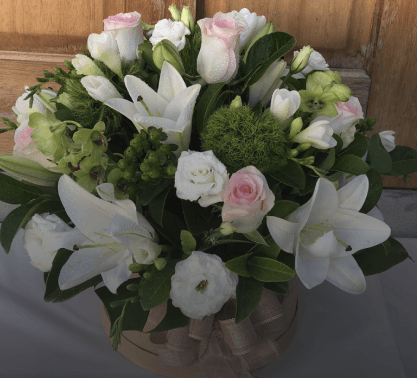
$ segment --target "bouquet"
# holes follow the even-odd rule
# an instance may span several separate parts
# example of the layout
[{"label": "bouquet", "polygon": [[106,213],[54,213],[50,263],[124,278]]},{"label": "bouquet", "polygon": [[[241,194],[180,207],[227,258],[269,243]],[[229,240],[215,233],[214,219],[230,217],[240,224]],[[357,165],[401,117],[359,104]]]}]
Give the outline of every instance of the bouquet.
[{"label": "bouquet", "polygon": [[[288,294],[288,281],[296,277],[310,290],[326,280],[347,293],[358,294],[366,290],[365,276],[383,272],[409,257],[403,246],[391,237],[387,224],[366,214],[377,204],[383,188],[381,174],[406,177],[417,170],[417,152],[410,147],[395,146],[394,131],[372,133],[376,118],[365,119],[359,101],[341,81],[340,73],[330,70],[322,55],[308,46],[296,52],[289,66],[282,58],[296,46],[295,37],[275,30],[274,24],[246,9],[216,15],[195,22],[188,7],[170,7],[172,17],[148,26],[137,12],[115,15],[104,20],[104,32],[88,36],[87,51],[64,63],[67,69],[48,71],[15,102],[16,123],[2,117],[9,130],[15,130],[15,146],[12,154],[0,154],[0,168],[9,174],[0,174],[0,200],[10,204],[21,204],[4,219],[0,235],[1,243],[7,254],[18,230],[24,228],[24,244],[33,265],[44,273],[46,301],[62,302],[93,286],[110,316],[112,338],[116,350],[123,330],[142,331],[151,311],[166,304],[166,315],[152,332],[180,329],[195,320],[201,322],[230,310],[229,302],[234,300],[233,317],[235,325],[245,322],[257,309],[265,293]],[[52,81],[60,85],[58,92],[47,86]]]}]

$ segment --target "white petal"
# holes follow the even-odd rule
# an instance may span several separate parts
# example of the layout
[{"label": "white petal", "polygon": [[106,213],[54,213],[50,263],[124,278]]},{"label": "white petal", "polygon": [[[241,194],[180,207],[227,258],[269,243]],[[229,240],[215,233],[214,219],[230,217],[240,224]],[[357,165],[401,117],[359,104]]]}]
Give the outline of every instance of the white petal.
[{"label": "white petal", "polygon": [[339,200],[339,208],[351,210],[355,211],[359,211],[362,207],[366,199],[368,193],[369,185],[369,181],[366,175],[364,174],[355,178],[346,185],[337,191],[338,196]]},{"label": "white petal", "polygon": [[358,265],[355,259],[351,256],[336,258],[332,258],[330,262],[326,279],[328,281],[340,289],[352,294],[359,294],[364,292],[366,288],[366,281],[362,271]]},{"label": "white petal", "polygon": [[165,61],[162,68],[160,78],[158,89],[158,94],[162,96],[168,103],[174,99],[179,93],[187,88],[186,84],[179,73],[172,65]]},{"label": "white petal", "polygon": [[[168,105],[163,115],[164,118],[167,118],[177,122],[184,111],[188,111],[188,113],[192,113],[193,106],[196,99],[199,93],[201,86],[199,85],[194,85],[189,87],[185,90],[179,93]],[[191,118],[188,114],[187,120]],[[190,103],[191,105],[191,112],[190,109]]]},{"label": "white petal", "polygon": [[132,272],[128,268],[129,265],[133,263],[132,255],[130,253],[128,258],[127,258],[120,264],[116,267],[112,269],[102,273],[101,275],[106,286],[113,294],[117,294],[117,288],[124,282],[128,280]]},{"label": "white petal", "polygon": [[[138,125],[134,122],[134,117],[139,111],[132,102],[122,99],[117,98],[113,98],[106,101],[105,100],[105,105],[106,105],[119,112],[125,116],[129,119],[134,123],[137,128]],[[148,114],[144,108],[141,115],[146,115]]]},{"label": "white petal", "polygon": [[333,231],[329,231],[321,237],[320,237],[313,243],[309,245],[302,244],[306,251],[313,255],[317,257],[331,257],[337,250],[338,243]]},{"label": "white petal", "polygon": [[131,215],[131,219],[135,220],[138,213],[137,214],[136,208],[136,204],[132,201],[128,199],[124,200],[119,200],[115,198],[114,191],[114,185],[110,183],[103,183],[96,187],[97,192],[102,199],[106,201],[111,202],[116,205],[127,211]]},{"label": "white petal", "polygon": [[267,226],[270,233],[272,237],[279,247],[283,250],[289,253],[294,253],[294,241],[297,234],[297,230],[299,226],[299,224],[282,219],[277,217],[271,216],[267,216]]},{"label": "white petal", "polygon": [[132,252],[137,238],[152,238],[152,234],[148,229],[129,219],[118,214],[116,214],[111,221],[107,230],[107,234],[111,236],[122,243]]},{"label": "white petal", "polygon": [[310,289],[322,283],[326,278],[328,269],[330,262],[330,257],[318,257],[314,256],[307,251],[299,244],[296,252],[295,263],[295,269],[297,274],[302,282],[306,288]]},{"label": "white petal", "polygon": [[56,251],[62,248],[73,250],[72,249],[74,245],[79,245],[83,243],[87,240],[83,234],[82,234],[78,228],[76,228],[70,231],[58,232],[52,231],[44,233],[42,241],[42,248],[46,251]]}]

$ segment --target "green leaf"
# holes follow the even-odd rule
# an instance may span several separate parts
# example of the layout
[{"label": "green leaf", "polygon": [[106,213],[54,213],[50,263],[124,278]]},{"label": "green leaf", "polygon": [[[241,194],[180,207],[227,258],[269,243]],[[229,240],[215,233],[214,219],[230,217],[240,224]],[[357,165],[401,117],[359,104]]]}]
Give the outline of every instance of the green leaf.
[{"label": "green leaf", "polygon": [[151,201],[168,187],[173,184],[173,180],[171,179],[164,179],[157,185],[152,185],[142,189],[138,192],[138,198],[141,205],[144,206],[148,205]]},{"label": "green leaf", "polygon": [[305,187],[306,179],[304,172],[300,165],[296,162],[292,160],[287,160],[287,164],[278,171],[277,171],[269,175],[277,180],[291,187],[302,189]]},{"label": "green leaf", "polygon": [[226,268],[240,276],[246,277],[250,277],[250,274],[247,268],[247,262],[252,253],[251,253],[240,256],[229,261],[225,263]]},{"label": "green leaf", "polygon": [[238,324],[247,319],[258,306],[260,302],[262,294],[263,288],[263,283],[253,278],[249,277],[239,277],[239,281],[236,290],[236,306],[235,323]]},{"label": "green leaf", "polygon": [[296,39],[292,36],[286,33],[280,32],[275,32],[264,36],[257,41],[255,43],[249,50],[246,61],[246,71],[249,77],[245,85],[249,86],[257,82],[265,73],[272,63],[273,63],[290,51],[296,45]]},{"label": "green leaf", "polygon": [[57,110],[54,114],[57,119],[61,121],[75,121],[75,118],[70,109],[62,109],[61,110]]},{"label": "green leaf", "polygon": [[36,198],[38,198],[43,195],[43,192],[38,188],[34,186],[23,183],[5,174],[0,173],[0,201],[2,201],[11,204],[25,204]]},{"label": "green leaf", "polygon": [[163,214],[167,197],[169,193],[173,186],[173,182],[172,185],[170,185],[165,189],[161,192],[149,202],[149,211],[154,220],[162,227],[163,225],[162,220],[163,222]]},{"label": "green leaf", "polygon": [[274,206],[271,210],[267,215],[268,216],[273,216],[284,219],[300,207],[298,203],[287,200],[281,200],[275,202]]},{"label": "green leaf", "polygon": [[194,235],[198,235],[202,233],[211,229],[219,227],[221,223],[221,218],[217,216],[211,221],[208,223],[199,210],[200,206],[198,203],[185,200],[182,200],[182,205],[184,217],[187,224],[188,230]]},{"label": "green leaf", "polygon": [[334,133],[333,133],[332,137],[337,141],[337,144],[335,148],[335,153],[338,154],[342,149],[343,145],[343,141],[339,135]]},{"label": "green leaf", "polygon": [[141,51],[143,52],[142,56],[144,59],[147,65],[154,71],[158,73],[160,72],[160,71],[155,64],[153,58],[153,47],[152,43],[148,41],[144,41],[144,42],[140,44],[137,46],[137,50]]},{"label": "green leaf", "polygon": [[331,169],[335,162],[335,149],[333,148],[332,147],[329,151],[329,153],[325,159],[318,167],[319,168],[323,170],[328,171]]},{"label": "green leaf", "polygon": [[369,167],[362,159],[355,155],[345,154],[346,155],[339,156],[331,169],[333,171],[338,171],[347,173],[352,174],[356,176],[364,174],[368,171]]},{"label": "green leaf", "polygon": [[268,246],[261,234],[256,230],[253,231],[248,233],[244,233],[243,235],[249,240],[262,245]]},{"label": "green leaf", "polygon": [[387,175],[397,176],[401,176],[408,175],[417,171],[417,152],[414,148],[403,146],[396,146],[394,150],[389,153],[391,157],[392,161],[392,169]]},{"label": "green leaf", "polygon": [[268,235],[265,239],[265,240],[268,244],[268,246],[262,245],[257,245],[253,247],[250,251],[251,253],[252,251],[254,255],[262,257],[266,257],[272,259],[276,259],[279,254],[281,250],[274,240],[271,235]]},{"label": "green leaf", "polygon": [[294,271],[295,271],[295,256],[291,253],[283,252],[285,253],[280,253],[277,258],[277,260],[287,266]]},{"label": "green leaf", "polygon": [[186,230],[182,230],[181,233],[181,239],[182,249],[185,254],[190,255],[192,252],[196,250],[197,243],[195,239],[192,234],[188,231]]},{"label": "green leaf", "polygon": [[167,312],[165,316],[159,324],[154,329],[150,331],[150,333],[163,332],[173,329],[187,326],[189,322],[189,317],[183,314],[180,308],[173,306],[171,298],[169,299],[167,305]]},{"label": "green leaf", "polygon": [[366,174],[368,178],[369,182],[369,188],[366,199],[360,211],[360,212],[365,214],[369,212],[378,202],[382,194],[383,187],[383,183],[382,179],[380,175],[374,167],[371,167]]},{"label": "green leaf", "polygon": [[401,243],[390,237],[388,240],[391,246],[388,256],[386,253],[386,249],[383,243],[367,249],[362,250],[352,255],[355,259],[365,276],[381,273],[400,263],[410,256]]},{"label": "green leaf", "polygon": [[350,154],[355,155],[361,158],[364,156],[368,149],[368,138],[364,135],[360,133],[355,133],[354,139],[347,147],[342,150],[341,150],[340,154]]},{"label": "green leaf", "polygon": [[287,281],[283,282],[265,282],[263,287],[274,292],[278,294],[287,294],[289,291],[289,285]]},{"label": "green leaf", "polygon": [[384,248],[386,256],[387,255],[390,253],[391,249],[391,244],[389,240],[389,239],[387,240],[386,241],[382,243],[382,244]]},{"label": "green leaf", "polygon": [[0,232],[0,242],[7,255],[9,253],[13,240],[16,235],[20,229],[25,227],[27,223],[35,213],[42,202],[36,201],[19,207],[10,212],[4,220],[1,227]]},{"label": "green leaf", "polygon": [[141,289],[142,297],[141,302],[144,309],[149,310],[153,308],[158,306],[169,299],[171,287],[171,276],[175,273],[175,269],[176,263],[181,260],[169,260],[167,264],[163,270],[155,270],[151,273],[151,277],[149,279],[142,281],[141,285]]},{"label": "green leaf", "polygon": [[278,282],[287,281],[295,276],[295,272],[287,266],[282,263],[275,260],[263,257],[254,256],[249,259],[247,266],[251,276],[260,281],[265,282]]},{"label": "green leaf", "polygon": [[53,261],[52,266],[47,278],[44,299],[47,302],[55,302],[53,303],[63,302],[68,300],[90,287],[98,285],[99,283],[103,281],[101,275],[92,278],[85,282],[70,289],[64,290],[62,291],[59,287],[59,276],[62,268],[68,260],[71,255],[72,255],[73,251],[68,250],[61,248],[56,254]]},{"label": "green leaf", "polygon": [[223,83],[210,84],[199,100],[196,107],[196,117],[197,131],[201,134],[204,129],[206,123],[211,114],[216,110],[217,101],[223,87],[227,83],[221,82]]},{"label": "green leaf", "polygon": [[[314,191],[318,178],[319,177],[315,177],[308,175],[306,177],[306,183],[304,188],[299,190],[299,195],[302,196],[303,196]],[[342,174],[344,173],[340,172],[341,175],[344,175]]]},{"label": "green leaf", "polygon": [[369,153],[370,167],[374,167],[380,174],[386,174],[390,172],[392,168],[392,160],[390,155],[385,148],[381,146],[381,142],[379,134],[374,134],[371,138],[369,144]]}]

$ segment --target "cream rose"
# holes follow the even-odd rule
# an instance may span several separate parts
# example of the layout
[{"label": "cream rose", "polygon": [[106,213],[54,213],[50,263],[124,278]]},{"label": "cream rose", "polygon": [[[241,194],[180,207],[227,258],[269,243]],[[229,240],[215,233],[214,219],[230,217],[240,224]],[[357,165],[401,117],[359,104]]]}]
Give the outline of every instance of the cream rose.
[{"label": "cream rose", "polygon": [[185,47],[186,41],[185,36],[191,34],[190,30],[185,26],[183,22],[179,21],[173,21],[168,19],[164,19],[157,22],[153,31],[152,36],[149,40],[152,44],[154,48],[156,44],[164,39],[171,41],[177,48],[179,52]]},{"label": "cream rose", "polygon": [[220,257],[202,252],[198,251],[194,251],[186,260],[181,261],[176,264],[174,275],[171,278],[171,288],[170,295],[173,305],[180,308],[185,315],[193,319],[202,319],[206,316],[216,313],[220,310],[226,301],[235,294],[238,281],[238,276],[234,273],[228,270]]}]

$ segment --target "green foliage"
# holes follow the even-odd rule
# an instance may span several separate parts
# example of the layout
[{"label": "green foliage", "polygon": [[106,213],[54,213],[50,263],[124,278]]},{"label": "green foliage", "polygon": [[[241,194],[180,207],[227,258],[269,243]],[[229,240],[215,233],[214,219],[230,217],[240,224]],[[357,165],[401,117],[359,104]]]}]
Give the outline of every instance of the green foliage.
[{"label": "green foliage", "polygon": [[163,332],[173,329],[187,326],[189,322],[189,318],[183,314],[180,308],[173,306],[171,298],[167,303],[167,312],[165,316],[162,320],[154,329],[150,331],[150,333]]},{"label": "green foliage", "polygon": [[251,165],[255,166],[262,172],[274,172],[287,163],[286,155],[288,147],[286,137],[279,122],[272,114],[268,112],[258,115],[247,106],[236,108],[225,107],[221,108],[211,115],[204,130],[201,135],[202,151],[212,150],[215,156],[227,166],[229,172],[235,172],[240,169]]},{"label": "green foliage", "polygon": [[379,134],[374,134],[371,138],[369,144],[369,151],[368,158],[370,161],[370,167],[374,167],[378,173],[382,174],[386,174],[390,172],[392,167],[392,160],[390,155],[383,146],[381,142]]},{"label": "green foliage", "polygon": [[268,258],[264,257],[254,256],[248,260],[247,267],[249,272],[251,276],[260,281],[265,282],[278,282],[287,281],[295,276],[295,272],[290,268],[284,264],[273,259]]},{"label": "green foliage", "polygon": [[236,306],[235,323],[238,324],[247,319],[258,306],[261,299],[263,287],[263,282],[257,280],[251,277],[248,278],[240,276],[238,284],[236,290]]},{"label": "green foliage", "polygon": [[226,83],[218,83],[209,85],[198,101],[195,109],[196,116],[195,116],[197,127],[198,132],[201,134],[205,128],[208,120],[218,107],[217,104],[219,98],[222,92],[221,92]]},{"label": "green foliage", "polygon": [[335,171],[339,171],[355,175],[360,175],[366,173],[370,167],[362,159],[355,155],[349,154],[345,154],[337,158],[335,163],[331,169],[331,170]]},{"label": "green foliage", "polygon": [[202,207],[196,202],[192,202],[187,200],[181,200],[183,210],[184,218],[187,224],[188,230],[194,235],[198,235],[215,228],[219,227],[222,221],[221,217],[217,216],[212,220],[208,222],[203,215],[198,209]]},{"label": "green foliage", "polygon": [[197,243],[194,237],[193,236],[189,231],[185,230],[181,230],[181,243],[183,252],[187,255],[189,255],[194,251],[196,250]]},{"label": "green foliage", "polygon": [[265,288],[274,292],[278,294],[287,294],[289,291],[289,285],[287,281],[283,281],[285,282],[264,282],[264,288]]},{"label": "green foliage", "polygon": [[417,151],[411,147],[403,146],[396,146],[394,150],[389,153],[391,157],[392,161],[392,170],[386,175],[399,176],[403,176],[408,175],[417,171]]},{"label": "green foliage", "polygon": [[169,193],[173,186],[173,182],[172,185],[170,185],[161,192],[156,196],[149,202],[149,211],[153,218],[159,225],[163,226],[163,214],[165,206],[166,201]]},{"label": "green foliage", "polygon": [[280,248],[273,239],[271,235],[268,235],[268,236],[264,238],[268,245],[259,245],[259,244],[253,247],[250,251],[251,252],[256,256],[265,257],[272,259],[276,259],[279,254],[281,250]]},{"label": "green foliage", "polygon": [[243,255],[228,261],[225,265],[227,269],[241,276],[246,277],[250,277],[250,274],[247,267],[247,263],[249,258],[251,257],[252,253],[248,253],[248,254]]},{"label": "green foliage", "polygon": [[381,177],[374,167],[373,167],[368,170],[366,174],[368,178],[369,182],[369,188],[365,202],[360,211],[361,212],[366,214],[377,204],[381,196],[383,188],[383,182]]},{"label": "green foliage", "polygon": [[341,150],[340,154],[350,154],[355,155],[361,158],[364,156],[368,149],[368,138],[365,136],[359,133],[355,133],[354,139],[347,147],[342,150]]},{"label": "green foliage", "polygon": [[43,192],[37,187],[22,182],[14,178],[0,172],[0,201],[2,201],[11,204],[25,204],[36,198],[43,196]]},{"label": "green foliage", "polygon": [[303,189],[306,184],[306,177],[304,172],[300,165],[296,162],[292,160],[286,160],[286,164],[278,170],[269,174],[278,181],[284,184],[294,188]]},{"label": "green foliage", "polygon": [[270,211],[267,216],[273,216],[284,219],[296,210],[298,209],[299,205],[298,203],[286,200],[280,200],[275,202],[274,206]]}]

